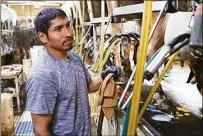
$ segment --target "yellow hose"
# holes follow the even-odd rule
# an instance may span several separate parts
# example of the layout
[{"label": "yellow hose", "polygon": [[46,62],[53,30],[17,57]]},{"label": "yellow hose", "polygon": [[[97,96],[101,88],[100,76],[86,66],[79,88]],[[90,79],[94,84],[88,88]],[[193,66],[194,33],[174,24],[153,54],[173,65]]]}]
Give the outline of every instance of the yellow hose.
[{"label": "yellow hose", "polygon": [[151,100],[151,99],[156,91],[159,85],[165,74],[171,67],[173,63],[172,63],[173,61],[179,53],[180,51],[180,50],[178,51],[171,56],[166,66],[163,71],[162,71],[160,76],[155,84],[151,90],[150,93],[143,106],[138,117],[138,119],[136,123],[136,127],[137,126],[144,113],[144,112],[146,109]]},{"label": "yellow hose", "polygon": [[75,33],[75,43],[76,47],[75,45],[76,49],[77,52],[78,48],[78,8],[76,4],[76,23],[75,30],[76,28]]},{"label": "yellow hose", "polygon": [[105,2],[103,1],[101,1],[102,6],[101,13],[102,20],[101,25],[101,43],[99,53],[100,57],[99,62],[99,73],[101,73],[103,69],[103,62],[102,64],[103,60],[104,46],[104,41],[105,27]]},{"label": "yellow hose", "polygon": [[[105,5],[104,1],[101,1],[102,6],[101,13],[102,18],[101,27],[101,43],[99,53],[100,58],[98,60],[98,57],[94,65],[94,66],[98,64],[99,66],[99,74],[101,73],[103,69],[103,64],[102,66],[104,47],[104,29],[105,25],[104,27],[105,23],[104,21],[105,11],[105,7],[104,3]],[[99,97],[98,92],[97,93],[91,94],[89,94],[89,98],[91,107],[91,117],[93,117],[98,120],[99,113],[98,100]]]},{"label": "yellow hose", "polygon": [[79,51],[79,55],[81,58],[82,54],[83,44],[85,39],[83,38],[86,38],[82,36],[84,36],[84,24],[85,10],[85,0],[83,2],[82,18],[82,29],[81,38]]},{"label": "yellow hose", "polygon": [[[110,44],[108,49],[105,54],[103,61],[102,59],[102,61],[103,66],[106,62],[111,52],[115,47],[120,40],[120,38],[117,38],[114,42]],[[99,58],[97,58],[93,66],[93,71],[97,71],[99,66]]]},{"label": "yellow hose", "polygon": [[98,57],[94,63],[93,68],[94,73],[96,71],[99,65],[99,59]]},{"label": "yellow hose", "polygon": [[120,38],[117,38],[110,46],[106,52],[102,63],[104,64],[102,65],[104,65],[109,57],[109,56],[111,52],[120,40]]},{"label": "yellow hose", "polygon": [[133,93],[131,105],[130,110],[130,114],[128,124],[129,124],[128,127],[127,135],[135,135],[137,126],[136,127],[136,122],[138,118],[139,102],[140,102],[141,90],[143,79],[144,70],[144,66],[146,59],[148,43],[150,29],[151,23],[152,7],[152,1],[144,1],[144,6],[143,21],[141,33],[141,39],[140,48],[138,54],[138,58],[136,74],[134,81]]}]

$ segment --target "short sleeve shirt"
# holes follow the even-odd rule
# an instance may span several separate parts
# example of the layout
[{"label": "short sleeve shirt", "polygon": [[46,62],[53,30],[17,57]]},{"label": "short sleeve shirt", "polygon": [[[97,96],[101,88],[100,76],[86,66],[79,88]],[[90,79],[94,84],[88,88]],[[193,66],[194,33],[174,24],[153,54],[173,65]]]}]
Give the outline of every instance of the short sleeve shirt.
[{"label": "short sleeve shirt", "polygon": [[75,136],[90,135],[90,117],[88,97],[88,86],[91,81],[91,77],[84,65],[83,65],[79,56],[72,51],[67,52],[71,59],[63,60],[52,57],[45,49],[42,56],[35,62],[38,62],[33,65],[32,71],[26,85],[27,95],[27,107],[30,112],[34,114],[53,114],[53,122],[51,123],[50,130],[53,135],[66,136],[74,135]]}]

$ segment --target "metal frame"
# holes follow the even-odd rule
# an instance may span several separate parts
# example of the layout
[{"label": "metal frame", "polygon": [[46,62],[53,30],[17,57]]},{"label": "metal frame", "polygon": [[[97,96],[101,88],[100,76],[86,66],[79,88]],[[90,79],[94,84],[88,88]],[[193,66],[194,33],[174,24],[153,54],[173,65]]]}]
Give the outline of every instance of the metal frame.
[{"label": "metal frame", "polygon": [[[126,15],[139,13],[143,13],[144,9],[144,3],[142,4],[137,4],[125,6],[119,7],[114,9],[113,12],[113,13],[114,18],[115,16]],[[152,11],[158,11],[162,10],[165,5],[166,1],[156,1],[152,3]]]}]

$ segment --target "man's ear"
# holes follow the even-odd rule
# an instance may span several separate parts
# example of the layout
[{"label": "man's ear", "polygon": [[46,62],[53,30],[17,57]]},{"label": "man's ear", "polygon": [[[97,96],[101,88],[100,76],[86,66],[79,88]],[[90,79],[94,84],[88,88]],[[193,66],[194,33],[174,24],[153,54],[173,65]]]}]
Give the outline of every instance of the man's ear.
[{"label": "man's ear", "polygon": [[48,39],[46,35],[47,34],[45,34],[42,32],[38,32],[38,36],[40,40],[43,44],[46,44]]}]

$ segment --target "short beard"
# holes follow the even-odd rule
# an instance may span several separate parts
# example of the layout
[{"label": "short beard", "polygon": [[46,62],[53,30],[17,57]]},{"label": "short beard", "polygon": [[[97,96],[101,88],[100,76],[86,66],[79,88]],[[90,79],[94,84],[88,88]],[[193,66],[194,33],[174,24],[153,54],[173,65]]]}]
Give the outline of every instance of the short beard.
[{"label": "short beard", "polygon": [[71,45],[69,49],[66,50],[69,51],[73,49],[73,45]]}]

